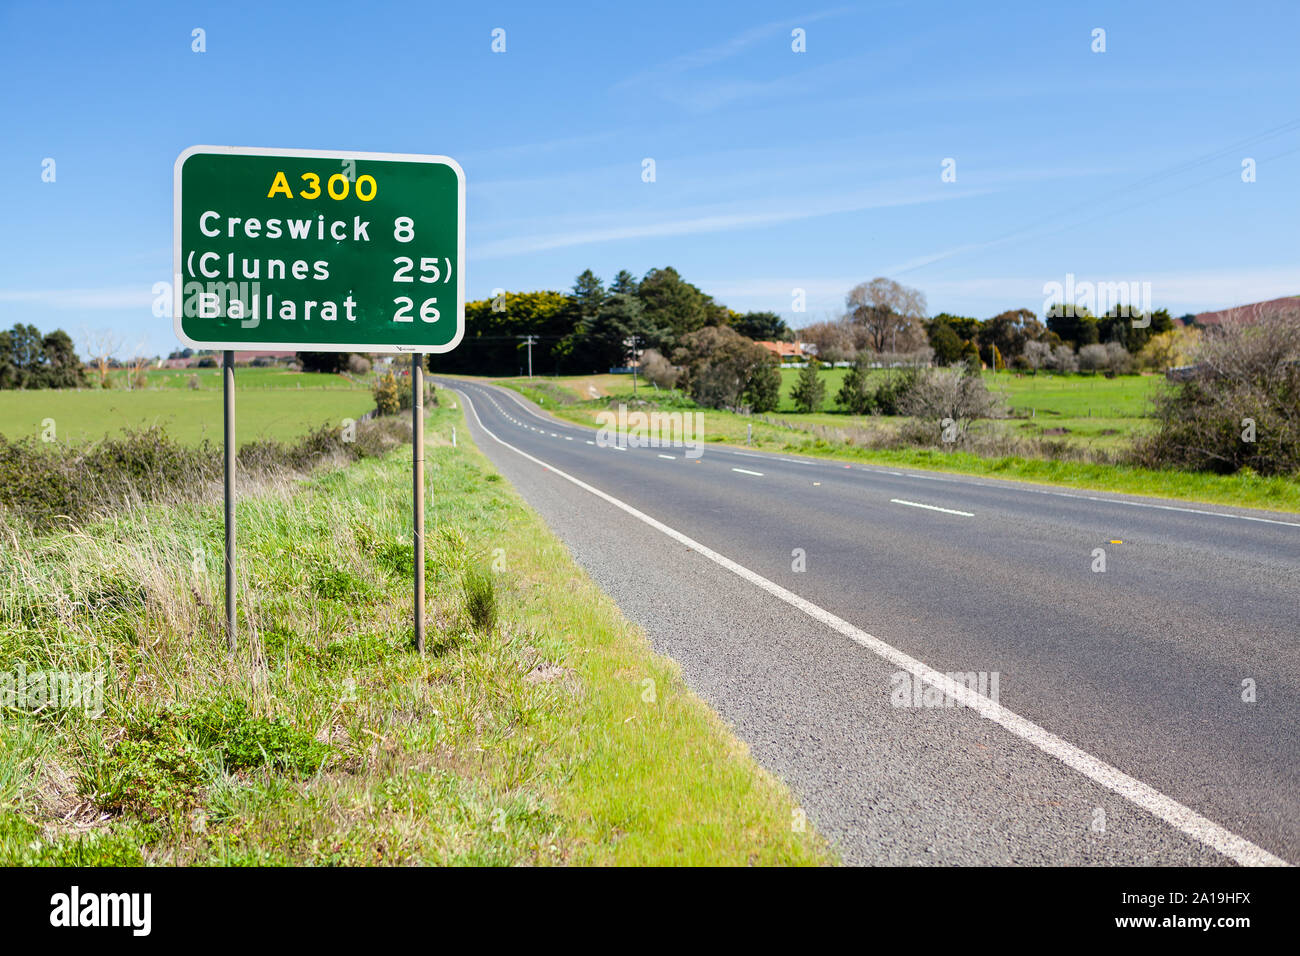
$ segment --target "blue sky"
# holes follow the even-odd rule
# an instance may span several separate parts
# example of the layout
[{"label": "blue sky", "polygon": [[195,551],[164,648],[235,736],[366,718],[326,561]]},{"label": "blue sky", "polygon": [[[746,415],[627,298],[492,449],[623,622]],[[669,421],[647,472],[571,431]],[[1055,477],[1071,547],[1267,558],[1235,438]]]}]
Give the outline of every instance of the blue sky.
[{"label": "blue sky", "polygon": [[[190,144],[222,144],[447,154],[460,161],[468,180],[468,295],[480,299],[494,289],[565,289],[588,266],[604,277],[669,265],[735,310],[774,309],[797,326],[834,315],[851,285],[884,274],[923,290],[931,309],[985,317],[1018,306],[1042,312],[1044,283],[1150,281],[1153,303],[1179,314],[1300,292],[1300,56],[1300,6],[1295,3],[883,3],[834,6],[755,2],[729,4],[61,3],[0,1],[0,325],[117,330],[127,347],[164,354],[177,346],[169,320],[153,316],[151,287],[171,274],[172,162]],[[191,30],[205,29],[207,52],[191,52]],[[492,29],[506,30],[506,53],[492,53]],[[806,312],[791,312],[794,288],[806,289]],[[1257,181],[1242,183],[1241,162],[1256,160]],[[944,159],[956,160],[956,182],[940,181]],[[56,182],[41,182],[46,157],[56,160]],[[806,32],[806,53],[790,49],[795,28]],[[644,158],[655,159],[656,181],[641,181]],[[1095,28],[1105,29],[1106,52],[1092,52]]]}]

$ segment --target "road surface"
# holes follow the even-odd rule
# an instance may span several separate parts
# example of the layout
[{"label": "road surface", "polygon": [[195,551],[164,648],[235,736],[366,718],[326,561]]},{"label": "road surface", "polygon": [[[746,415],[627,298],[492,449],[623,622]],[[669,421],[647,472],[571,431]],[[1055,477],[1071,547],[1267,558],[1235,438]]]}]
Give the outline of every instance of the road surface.
[{"label": "road surface", "polygon": [[509,390],[479,383],[439,380],[462,394],[473,439],[660,651],[680,662],[687,683],[732,725],[760,762],[788,782],[808,818],[852,864],[1276,864],[1300,861],[1300,516],[1102,494],[706,446],[697,460],[680,448],[613,448],[597,445],[595,431],[560,422]]}]

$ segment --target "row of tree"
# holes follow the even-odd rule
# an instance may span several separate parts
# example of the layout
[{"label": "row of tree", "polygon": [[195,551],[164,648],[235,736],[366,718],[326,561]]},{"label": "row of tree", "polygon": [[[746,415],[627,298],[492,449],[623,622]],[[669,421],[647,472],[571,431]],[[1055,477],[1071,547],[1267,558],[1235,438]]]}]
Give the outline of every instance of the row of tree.
[{"label": "row of tree", "polygon": [[1048,308],[1045,324],[1029,309],[1007,310],[986,320],[944,312],[928,318],[924,294],[884,277],[856,286],[847,295],[844,315],[800,329],[800,338],[817,346],[818,357],[827,362],[848,361],[865,352],[880,356],[922,356],[922,364],[985,366],[992,369],[1015,368],[1072,371],[1082,368],[1104,368],[1122,371],[1140,362],[1154,366],[1169,358],[1170,338],[1178,326],[1167,310],[1142,312],[1119,305],[1098,318],[1083,308],[1062,304]]},{"label": "row of tree", "polygon": [[72,388],[85,385],[84,368],[77,356],[72,338],[61,329],[44,335],[33,325],[16,324],[12,329],[0,332],[0,389]]},{"label": "row of tree", "polygon": [[707,328],[729,328],[750,341],[771,340],[793,341],[795,335],[780,316],[772,312],[736,313],[684,279],[673,267],[652,269],[639,279],[624,269],[607,285],[589,269],[579,275],[568,293],[547,291],[501,294],[465,304],[466,330],[462,345],[453,352],[429,358],[431,368],[438,371],[513,375],[528,367],[530,338],[533,369],[546,374],[573,374],[599,372],[626,365],[633,350],[653,349],[665,356],[686,344],[690,336]]}]

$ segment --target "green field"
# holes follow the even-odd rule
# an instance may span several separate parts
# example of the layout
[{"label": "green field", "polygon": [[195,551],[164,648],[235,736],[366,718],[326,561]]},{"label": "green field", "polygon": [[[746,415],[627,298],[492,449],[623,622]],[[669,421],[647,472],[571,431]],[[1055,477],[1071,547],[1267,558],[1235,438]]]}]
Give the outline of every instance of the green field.
[{"label": "green field", "polygon": [[[218,378],[215,387],[197,390],[149,389],[131,391],[73,390],[0,390],[0,433],[11,440],[41,436],[44,421],[52,418],[58,442],[79,443],[103,438],[124,429],[160,425],[179,442],[195,445],[205,438],[221,441],[223,424],[223,397]],[[236,436],[239,444],[259,438],[290,439],[325,423],[337,425],[345,418],[357,418],[375,407],[369,390],[358,388],[294,388],[291,393],[280,387],[246,388],[236,384]]]},{"label": "green field", "polygon": [[[235,369],[237,388],[242,390],[265,389],[356,389],[361,387],[355,382],[341,375],[291,371],[281,368],[259,368],[247,367]],[[149,389],[191,389],[190,378],[196,379],[198,389],[222,389],[221,368],[162,369],[150,368],[145,372]],[[127,391],[128,370],[118,369],[109,373],[112,390]],[[98,387],[98,373],[89,371],[86,380],[94,387]]]}]

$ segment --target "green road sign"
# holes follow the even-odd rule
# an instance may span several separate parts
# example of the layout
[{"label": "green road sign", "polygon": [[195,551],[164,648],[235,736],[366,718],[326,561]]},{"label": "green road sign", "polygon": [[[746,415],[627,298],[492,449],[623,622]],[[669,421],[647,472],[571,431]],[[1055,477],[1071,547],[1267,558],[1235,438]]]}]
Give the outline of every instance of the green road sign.
[{"label": "green road sign", "polygon": [[464,174],[457,162],[444,156],[207,146],[193,146],[180,154],[174,168],[174,323],[177,336],[189,346],[226,350],[256,348],[326,351],[447,352],[458,345],[464,330]]}]

